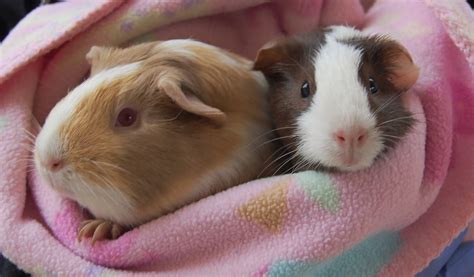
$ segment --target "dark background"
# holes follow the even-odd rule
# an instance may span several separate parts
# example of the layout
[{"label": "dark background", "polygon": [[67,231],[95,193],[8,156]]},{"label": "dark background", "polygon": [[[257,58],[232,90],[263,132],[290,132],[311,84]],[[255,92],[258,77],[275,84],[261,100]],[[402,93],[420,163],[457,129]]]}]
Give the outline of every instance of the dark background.
[{"label": "dark background", "polygon": [[[27,14],[41,3],[41,0],[0,0],[0,42],[4,39],[12,28]],[[18,270],[16,266],[12,264],[0,254],[0,277],[7,276],[29,276],[29,275],[19,270]],[[467,0],[471,7],[474,7],[474,0]],[[51,1],[44,1],[42,2],[54,3],[59,1],[49,0]]]}]

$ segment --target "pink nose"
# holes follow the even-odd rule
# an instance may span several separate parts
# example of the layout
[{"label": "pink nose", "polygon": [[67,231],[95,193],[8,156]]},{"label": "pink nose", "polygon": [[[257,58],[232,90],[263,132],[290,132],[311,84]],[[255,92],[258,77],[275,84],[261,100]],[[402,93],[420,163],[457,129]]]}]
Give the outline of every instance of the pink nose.
[{"label": "pink nose", "polygon": [[334,139],[342,149],[344,154],[343,155],[346,164],[351,164],[355,162],[354,151],[358,148],[364,145],[367,140],[368,132],[367,128],[354,128],[350,129],[343,129],[336,131],[333,135]]},{"label": "pink nose", "polygon": [[58,171],[62,168],[64,167],[64,161],[60,159],[50,159],[46,164],[47,169],[52,172],[54,172]]},{"label": "pink nose", "polygon": [[366,140],[367,136],[367,129],[363,128],[355,128],[351,130],[338,130],[338,131],[334,133],[334,138],[340,146],[359,146],[364,144]]}]

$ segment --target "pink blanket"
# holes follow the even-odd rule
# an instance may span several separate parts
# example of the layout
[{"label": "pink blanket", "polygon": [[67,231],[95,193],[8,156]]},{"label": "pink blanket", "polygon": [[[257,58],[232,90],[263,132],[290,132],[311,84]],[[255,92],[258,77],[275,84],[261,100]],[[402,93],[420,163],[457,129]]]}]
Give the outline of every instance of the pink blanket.
[{"label": "pink blanket", "polygon": [[[283,276],[287,275],[334,276],[410,276],[424,268],[474,217],[474,36],[474,16],[464,0],[427,0],[419,1],[379,0],[366,16],[357,0],[233,1],[203,0],[155,1],[76,1],[40,7],[23,20],[1,45],[0,69],[0,252],[26,271],[40,275],[95,275],[117,274],[217,276]],[[397,148],[368,170],[349,174],[329,174],[306,172],[258,180],[238,186],[202,200],[126,233],[117,240],[100,242],[93,246],[88,242],[76,242],[76,231],[83,214],[75,203],[61,198],[37,177],[29,164],[30,139],[25,130],[35,131],[32,115],[41,123],[53,105],[83,78],[88,69],[84,56],[92,45],[123,45],[135,42],[178,37],[193,37],[253,57],[260,46],[275,36],[306,31],[316,26],[337,23],[363,26],[365,31],[389,33],[406,46],[421,69],[420,79],[405,100],[418,119],[417,127]]]}]

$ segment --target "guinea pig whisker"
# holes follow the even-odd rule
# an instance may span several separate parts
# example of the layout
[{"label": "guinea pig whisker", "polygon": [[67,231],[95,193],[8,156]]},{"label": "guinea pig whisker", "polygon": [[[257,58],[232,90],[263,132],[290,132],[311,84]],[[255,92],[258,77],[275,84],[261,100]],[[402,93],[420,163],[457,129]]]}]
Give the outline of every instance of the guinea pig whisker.
[{"label": "guinea pig whisker", "polygon": [[29,138],[36,139],[36,135],[32,133],[32,132],[25,128],[22,128],[22,129]]},{"label": "guinea pig whisker", "polygon": [[42,126],[41,125],[37,119],[33,114],[32,116],[31,120],[32,118],[33,127],[35,127],[37,131],[41,131],[42,130]]},{"label": "guinea pig whisker", "polygon": [[[300,149],[300,142],[297,142],[296,150],[293,154],[291,158],[288,159],[288,161],[293,161],[295,159],[299,160],[298,159],[299,151],[298,149]],[[300,160],[295,163],[293,162],[292,166],[286,170],[282,173],[283,175],[288,173],[289,171],[292,172],[293,172],[296,167],[296,165],[304,161],[303,159],[299,159]],[[285,164],[282,165],[282,166],[283,167]],[[278,168],[277,173],[279,170]]]},{"label": "guinea pig whisker", "polygon": [[[96,193],[92,190],[85,180],[80,176],[76,174],[77,179],[82,183],[82,187],[86,188],[89,194],[95,198],[97,198],[97,197]],[[77,190],[76,186],[72,186],[74,191],[77,193]],[[92,174],[94,174],[95,173],[89,172]]]},{"label": "guinea pig whisker", "polygon": [[297,60],[290,56],[291,55],[286,54],[286,56],[298,66],[305,74],[308,78],[311,78],[311,74],[309,74],[308,70],[307,72],[307,68],[300,64]]},{"label": "guinea pig whisker", "polygon": [[281,139],[288,138],[295,138],[298,136],[294,135],[290,135],[286,136],[283,136],[271,139],[272,140],[268,140],[264,142],[257,146],[258,147],[253,148],[253,150],[257,150],[259,148],[268,144],[272,142],[277,141]]},{"label": "guinea pig whisker", "polygon": [[385,138],[382,143],[383,145],[383,146],[387,147],[391,147],[397,143],[398,142],[392,139]]},{"label": "guinea pig whisker", "polygon": [[[101,191],[101,194],[108,198],[111,202],[114,202],[118,199],[115,199],[112,195],[111,196],[109,191],[106,191],[103,187],[99,185],[95,187],[95,191],[81,178],[80,178],[83,184],[83,187],[85,187],[91,195],[97,199],[98,199],[102,198],[97,195],[97,190]],[[93,172],[88,172],[91,174],[95,176],[98,180],[100,182],[104,183],[108,187],[112,187],[110,183],[103,177],[105,176],[101,176]]]},{"label": "guinea pig whisker", "polygon": [[282,171],[282,175],[289,174],[293,174],[296,168],[300,165],[301,161],[302,160],[298,160],[298,161],[292,163],[292,165],[287,169],[283,172]]},{"label": "guinea pig whisker", "polygon": [[170,122],[175,120],[179,118],[178,117],[183,113],[183,110],[179,110],[181,111],[175,116],[171,118],[158,121],[157,122],[157,123]]},{"label": "guinea pig whisker", "polygon": [[389,142],[393,144],[395,144],[399,142],[401,140],[397,138],[386,137],[382,137],[382,138],[384,141],[385,142]]},{"label": "guinea pig whisker", "polygon": [[403,136],[398,136],[392,135],[384,134],[380,136],[382,137],[393,138],[397,139],[401,139],[402,137]]},{"label": "guinea pig whisker", "polygon": [[[315,166],[314,170],[318,170],[322,165],[321,162],[319,162],[315,164]],[[308,167],[309,166],[312,164],[308,163]]]},{"label": "guinea pig whisker", "polygon": [[296,172],[298,172],[302,169],[307,167],[310,166],[310,162],[307,161],[303,159],[299,159],[299,160],[295,165],[292,170],[291,173],[292,174]]},{"label": "guinea pig whisker", "polygon": [[282,127],[273,129],[263,133],[258,136],[248,143],[246,147],[248,147],[250,146],[261,138],[268,135],[272,133],[281,130],[290,129],[294,129],[297,127],[288,126],[286,127]]},{"label": "guinea pig whisker", "polygon": [[34,144],[35,142],[35,138],[31,137],[28,135],[27,135],[24,137],[29,143]]},{"label": "guinea pig whisker", "polygon": [[401,96],[401,94],[396,94],[392,96],[380,106],[373,112],[374,115],[380,112],[385,108],[390,105],[390,104]]},{"label": "guinea pig whisker", "polygon": [[32,154],[34,151],[34,145],[33,145],[30,143],[24,142],[20,142],[19,145],[20,146],[22,147],[22,150],[25,150],[29,153],[27,154]]},{"label": "guinea pig whisker", "polygon": [[286,145],[284,145],[275,150],[264,162],[265,165],[269,160],[270,160],[277,154],[283,150],[284,151],[286,151],[289,145],[290,146],[295,144],[295,142],[291,142],[290,144]]},{"label": "guinea pig whisker", "polygon": [[387,140],[391,140],[392,142],[399,141],[402,137],[390,135],[384,134],[385,135],[381,135],[380,137]]},{"label": "guinea pig whisker", "polygon": [[[267,171],[267,169],[270,169],[270,167],[286,156],[292,154],[290,153],[286,153],[285,151],[281,151],[281,155],[277,156],[275,159],[271,160],[271,158],[268,158],[267,161],[264,162],[264,166],[266,163],[266,166],[262,169],[260,173],[258,174],[257,179],[260,178],[263,173]],[[280,152],[280,151],[277,151],[271,155],[273,156],[278,152]],[[270,161],[272,162],[269,162]]]},{"label": "guinea pig whisker", "polygon": [[285,126],[283,127],[275,128],[269,131],[270,132],[283,130],[290,129],[295,129],[298,127],[296,126]]},{"label": "guinea pig whisker", "polygon": [[32,134],[28,133],[29,132],[25,129],[24,128],[25,133],[25,137],[24,138],[29,142],[32,144],[35,144],[36,137]]},{"label": "guinea pig whisker", "polygon": [[[428,123],[435,124],[437,123],[437,121],[427,117],[424,117],[425,121],[420,121],[420,119],[414,118],[417,122],[426,123],[424,124]],[[421,115],[425,116],[426,114],[422,112],[414,113],[412,112],[410,113],[414,116],[415,115]]]},{"label": "guinea pig whisker", "polygon": [[413,117],[411,116],[401,116],[403,117],[399,117],[392,119],[387,120],[377,125],[377,127],[380,127],[387,124],[392,122],[401,121],[406,119],[410,119]]},{"label": "guinea pig whisker", "polygon": [[268,165],[260,172],[259,176],[269,167],[275,162],[272,158],[281,154],[285,153],[287,149],[286,150],[287,146],[284,145],[280,147],[269,156],[263,163],[263,165]]},{"label": "guinea pig whisker", "polygon": [[393,147],[397,142],[393,140],[387,139],[385,139],[382,143],[383,147],[382,150],[387,150]]},{"label": "guinea pig whisker", "polygon": [[21,157],[17,159],[19,160],[17,161],[22,162],[34,162],[34,159],[30,157]]},{"label": "guinea pig whisker", "polygon": [[[128,175],[136,180],[141,184],[143,184],[142,183],[138,177],[130,171],[117,165],[105,162],[99,161],[92,161],[91,159],[91,162],[95,163],[98,168],[99,166],[104,173],[106,172],[104,170],[100,165],[108,166],[112,168],[116,169]],[[142,187],[147,187],[144,185],[142,185]]]},{"label": "guinea pig whisker", "polygon": [[[94,165],[104,173],[104,175],[100,176],[99,177],[96,173],[95,176],[98,177],[100,181],[101,180],[107,185],[109,189],[113,190],[116,194],[120,196],[124,202],[131,206],[127,197],[119,190],[112,184],[112,180],[108,179],[107,171],[96,161],[93,161],[89,159]],[[119,167],[112,164],[110,164],[103,162],[99,162],[105,165],[114,166],[114,168],[124,170],[125,173],[130,174],[132,174],[130,172],[125,170],[125,169]],[[104,192],[107,193],[103,188],[100,189]]]},{"label": "guinea pig whisker", "polygon": [[303,162],[301,159],[299,160],[293,164],[290,168],[290,170],[289,174],[291,174],[295,173],[296,170],[300,167]]},{"label": "guinea pig whisker", "polygon": [[[379,128],[385,130],[383,131],[387,131],[391,130],[395,132],[393,133],[398,133],[398,128],[395,126],[385,125]],[[416,128],[412,128],[408,131],[411,133],[418,134],[423,136],[427,134],[423,132],[423,131]],[[383,133],[382,131],[382,133],[381,136]]]},{"label": "guinea pig whisker", "polygon": [[113,168],[114,168],[128,174],[131,174],[131,172],[121,167],[120,166],[105,162],[101,161],[92,161],[92,160],[90,161],[97,165],[98,165],[98,164],[106,166]]},{"label": "guinea pig whisker", "polygon": [[266,169],[267,171],[267,169],[278,161],[290,155],[294,154],[297,150],[294,150],[289,152],[282,154],[284,155],[280,155],[277,159],[274,160],[264,168],[261,172],[257,177],[258,178],[260,177],[263,172],[265,172]]},{"label": "guinea pig whisker", "polygon": [[33,127],[35,131],[40,131],[42,130],[42,126],[41,125],[32,111],[30,111],[30,116],[32,117],[30,117],[32,125],[31,127]]},{"label": "guinea pig whisker", "polygon": [[22,149],[29,151],[27,152],[33,153],[34,151],[34,146],[33,142],[20,142],[19,145],[25,148]]},{"label": "guinea pig whisker", "polygon": [[[288,159],[277,168],[272,175],[273,176],[274,176],[279,172],[280,172],[281,169],[290,162],[296,157],[295,154],[296,153],[293,153],[292,157]],[[282,173],[285,174],[286,174],[286,172],[286,171]]]},{"label": "guinea pig whisker", "polygon": [[310,163],[306,161],[303,161],[299,163],[297,167],[296,167],[292,170],[291,174],[297,173],[305,169],[306,168],[310,167],[311,165]]},{"label": "guinea pig whisker", "polygon": [[[280,168],[281,169],[290,162],[291,162],[298,157],[298,147],[296,147],[295,151],[290,151],[293,153],[290,158],[289,158],[274,172],[272,176],[273,176],[279,172],[280,172]],[[290,168],[286,170],[281,174],[286,174],[287,172],[287,171],[291,170],[291,166]]]}]

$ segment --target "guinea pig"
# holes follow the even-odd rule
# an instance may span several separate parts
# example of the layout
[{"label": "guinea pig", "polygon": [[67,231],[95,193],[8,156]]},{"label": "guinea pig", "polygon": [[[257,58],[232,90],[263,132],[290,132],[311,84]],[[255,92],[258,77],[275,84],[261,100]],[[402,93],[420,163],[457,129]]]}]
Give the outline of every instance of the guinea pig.
[{"label": "guinea pig", "polygon": [[381,35],[368,36],[353,28],[342,26],[333,26],[319,30],[273,41],[267,44],[258,52],[253,69],[263,71],[270,86],[270,109],[274,126],[281,141],[286,150],[286,162],[292,165],[286,170],[298,171],[303,170],[354,171],[370,167],[374,161],[396,145],[412,127],[415,122],[413,115],[404,107],[402,96],[418,79],[419,71],[406,48],[388,37]]},{"label": "guinea pig", "polygon": [[125,49],[92,46],[86,57],[91,66],[90,76],[62,99],[50,112],[35,142],[34,155],[35,164],[40,176],[60,194],[75,201],[90,212],[95,218],[82,222],[77,238],[92,237],[92,241],[116,238],[128,229],[156,218],[197,200],[230,187],[253,179],[261,172],[264,161],[270,151],[271,145],[266,143],[271,128],[267,100],[268,85],[262,73],[252,70],[252,61],[211,45],[188,39],[139,44]]}]

